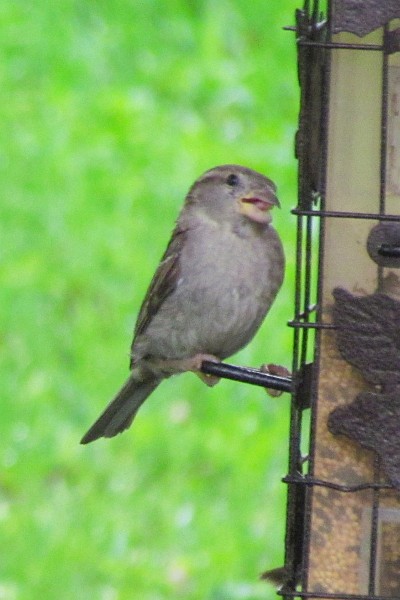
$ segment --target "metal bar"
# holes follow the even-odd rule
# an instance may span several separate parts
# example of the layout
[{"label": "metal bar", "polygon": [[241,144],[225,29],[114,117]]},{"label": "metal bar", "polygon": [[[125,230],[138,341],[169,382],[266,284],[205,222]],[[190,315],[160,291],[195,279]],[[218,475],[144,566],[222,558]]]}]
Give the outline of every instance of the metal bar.
[{"label": "metal bar", "polygon": [[[388,117],[388,54],[384,51],[382,59],[382,97],[381,104],[381,137],[380,160],[380,199],[379,210],[381,214],[385,214],[386,185],[387,139]],[[388,31],[388,25],[385,25],[383,35],[385,40],[387,39]]]},{"label": "metal bar", "polygon": [[[313,264],[312,257],[312,218],[308,216],[306,222],[305,245],[305,263],[303,309],[303,313],[305,316],[305,323],[309,322],[309,310],[311,294],[311,276]],[[303,332],[300,356],[301,365],[306,364],[308,345],[308,338],[309,328],[304,328]]]},{"label": "metal bar", "polygon": [[306,590],[302,591],[290,590],[283,588],[275,593],[286,598],[312,598],[332,600],[399,600],[399,597],[389,596],[365,595],[341,593],[333,593],[313,592]]},{"label": "metal bar", "polygon": [[[371,527],[370,550],[369,556],[370,560],[369,565],[369,570],[368,593],[372,595],[375,593],[378,550],[378,527],[379,515],[380,493],[380,488],[374,488],[373,492],[371,518]],[[375,481],[379,481],[380,471],[380,460],[378,456],[376,456],[374,462],[374,473]]]},{"label": "metal bar", "polygon": [[[386,51],[382,54],[382,83],[381,106],[381,130],[380,153],[380,189],[379,210],[380,214],[384,214],[386,209],[386,185],[387,151],[387,137],[388,115],[388,55]],[[382,289],[384,274],[383,266],[378,266],[377,276],[378,282],[378,289]],[[383,36],[385,49],[386,48],[388,39],[388,27],[386,23],[384,30]]]},{"label": "metal bar", "polygon": [[335,211],[313,210],[305,210],[296,208],[291,210],[291,214],[298,215],[334,218],[343,218],[366,219],[376,220],[383,221],[389,221],[400,222],[400,215],[388,214],[355,212]]},{"label": "metal bar", "polygon": [[[382,78],[380,142],[380,183],[379,210],[380,214],[384,214],[386,209],[386,179],[387,137],[388,113],[388,55],[385,50],[382,55]],[[369,565],[368,582],[368,593],[372,595],[375,594],[376,588],[377,564],[378,556],[378,530],[380,495],[380,488],[374,488],[372,494],[372,505],[370,531]],[[375,482],[380,482],[380,460],[377,455],[374,460],[374,478]],[[384,273],[382,267],[378,266],[377,276],[378,282],[378,289],[382,289]],[[389,28],[386,23],[383,32],[384,47],[386,50],[387,45]]]},{"label": "metal bar", "polygon": [[374,490],[380,490],[385,489],[392,490],[394,489],[391,484],[375,482],[371,482],[353,485],[352,486],[333,483],[333,482],[318,479],[308,475],[303,476],[297,475],[288,475],[281,479],[285,483],[301,485],[310,487],[315,486],[325,487],[327,488],[346,493],[353,493],[371,489]]},{"label": "metal bar", "polygon": [[293,378],[289,377],[283,377],[262,372],[260,370],[248,367],[241,367],[225,363],[217,363],[209,361],[203,361],[201,371],[206,374],[241,382],[286,392],[291,392],[293,389]]},{"label": "metal bar", "polygon": [[[295,564],[297,560],[296,551],[296,525],[299,526],[299,523],[296,524],[296,508],[298,504],[299,490],[294,486],[289,485],[287,490],[286,511],[285,563],[285,567],[288,569],[294,582],[295,578]],[[298,472],[301,455],[300,445],[301,439],[301,434],[302,412],[298,402],[297,395],[294,390],[291,399],[291,404],[289,428],[289,446],[288,467],[289,473],[294,473]],[[296,319],[301,313],[302,274],[303,250],[302,240],[303,238],[303,217],[297,217],[296,238],[296,270],[294,302],[294,312]],[[293,329],[293,346],[292,369],[292,373],[298,373],[302,367],[299,361],[300,357],[300,339],[303,333],[300,329]],[[302,187],[303,186],[299,186],[299,194]]]},{"label": "metal bar", "polygon": [[338,328],[335,325],[326,323],[310,322],[305,322],[296,320],[292,320],[287,323],[287,325],[291,327],[298,329],[332,329],[334,330]]},{"label": "metal bar", "polygon": [[354,44],[350,43],[330,42],[321,42],[310,40],[302,39],[302,38],[297,41],[298,46],[311,46],[330,49],[341,49],[358,50],[362,50],[383,51],[385,47],[381,45],[369,44]]}]

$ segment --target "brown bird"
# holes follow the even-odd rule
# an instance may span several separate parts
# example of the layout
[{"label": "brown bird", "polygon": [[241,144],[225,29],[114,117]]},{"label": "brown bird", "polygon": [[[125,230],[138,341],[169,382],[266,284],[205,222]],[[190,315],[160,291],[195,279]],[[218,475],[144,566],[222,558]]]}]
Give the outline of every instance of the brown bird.
[{"label": "brown bird", "polygon": [[253,338],[269,309],[282,283],[284,274],[284,256],[280,239],[271,224],[271,209],[279,204],[274,183],[263,175],[246,167],[235,165],[222,165],[209,170],[200,177],[189,190],[166,251],[151,282],[138,316],[131,348],[131,374],[122,388],[80,442],[85,444],[102,437],[112,437],[129,427],[141,405],[163,379],[184,371],[194,371],[209,385],[213,385],[219,380],[200,372],[203,360],[220,361],[241,349]]}]

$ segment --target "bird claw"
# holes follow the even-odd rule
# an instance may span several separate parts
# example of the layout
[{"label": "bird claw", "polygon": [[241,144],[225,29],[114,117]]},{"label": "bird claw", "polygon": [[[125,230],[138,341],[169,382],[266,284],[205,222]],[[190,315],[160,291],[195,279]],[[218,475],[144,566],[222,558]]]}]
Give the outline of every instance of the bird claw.
[{"label": "bird claw", "polygon": [[196,374],[202,381],[204,383],[209,387],[212,387],[216,385],[220,381],[220,377],[219,377],[212,375],[206,374],[200,371],[199,370]]},{"label": "bird claw", "polygon": [[[285,367],[281,365],[271,364],[263,364],[260,368],[261,371],[268,374],[275,375],[281,377],[291,377],[291,372]],[[272,397],[278,397],[282,395],[283,391],[265,387],[265,389],[268,395]]]},{"label": "bird claw", "polygon": [[213,355],[203,354],[197,354],[192,359],[188,359],[193,361],[193,367],[191,370],[195,372],[198,377],[208,386],[211,387],[215,386],[220,380],[220,378],[214,375],[210,375],[202,372],[201,369],[203,361],[207,361],[217,363],[221,360]]}]

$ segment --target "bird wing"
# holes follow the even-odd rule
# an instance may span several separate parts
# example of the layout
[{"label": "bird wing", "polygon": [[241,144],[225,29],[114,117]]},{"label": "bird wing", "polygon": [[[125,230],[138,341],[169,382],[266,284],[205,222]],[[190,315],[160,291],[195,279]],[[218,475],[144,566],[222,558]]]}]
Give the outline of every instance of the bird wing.
[{"label": "bird wing", "polygon": [[177,225],[173,233],[170,241],[150,284],[140,309],[134,332],[134,339],[132,343],[132,348],[137,336],[144,333],[155,314],[157,313],[165,300],[175,289],[180,276],[180,258],[182,249],[186,239],[187,229]]}]

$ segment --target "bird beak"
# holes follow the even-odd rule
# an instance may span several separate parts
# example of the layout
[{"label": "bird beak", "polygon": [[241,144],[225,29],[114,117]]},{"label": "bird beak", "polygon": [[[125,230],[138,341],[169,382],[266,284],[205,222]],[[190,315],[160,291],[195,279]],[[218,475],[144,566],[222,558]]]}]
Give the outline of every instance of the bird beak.
[{"label": "bird beak", "polygon": [[239,200],[239,213],[256,222],[265,224],[271,222],[270,210],[275,206],[281,207],[274,190],[270,189],[267,192],[265,189],[252,192]]}]

